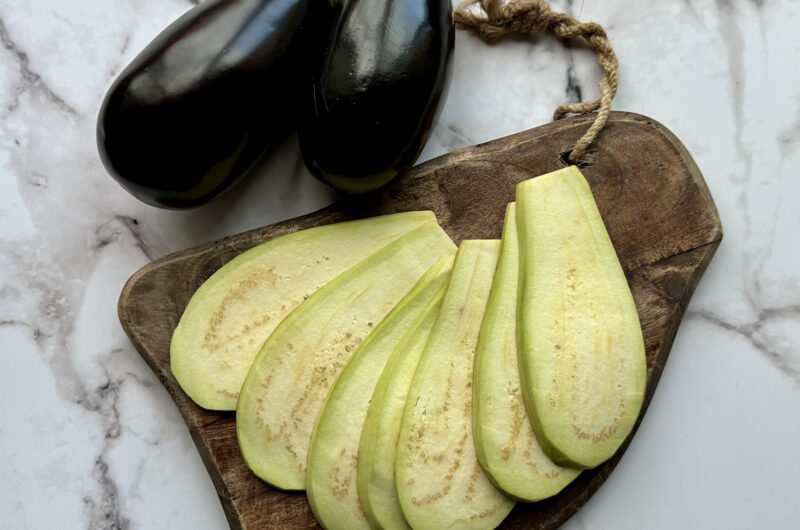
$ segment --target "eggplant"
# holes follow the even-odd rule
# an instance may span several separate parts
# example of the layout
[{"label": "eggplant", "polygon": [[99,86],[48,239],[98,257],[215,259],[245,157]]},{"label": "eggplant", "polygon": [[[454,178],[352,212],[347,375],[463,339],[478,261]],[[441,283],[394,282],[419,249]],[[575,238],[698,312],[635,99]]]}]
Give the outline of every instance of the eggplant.
[{"label": "eggplant", "polygon": [[333,11],[329,0],[209,0],[193,8],[158,35],[115,80],[102,104],[97,125],[98,150],[106,169],[123,187],[140,200],[155,206],[170,208],[194,207],[213,199],[241,179],[268,148],[296,125],[299,88],[308,84],[311,74],[312,53],[319,54],[324,42],[319,36],[332,21]]},{"label": "eggplant", "polygon": [[450,61],[454,45],[454,30],[451,0],[350,0],[336,10],[327,43],[314,68],[311,86],[307,88],[299,128],[299,141],[305,164],[313,175],[340,191],[356,194],[371,191],[385,185],[416,161],[435,123],[451,71]]}]

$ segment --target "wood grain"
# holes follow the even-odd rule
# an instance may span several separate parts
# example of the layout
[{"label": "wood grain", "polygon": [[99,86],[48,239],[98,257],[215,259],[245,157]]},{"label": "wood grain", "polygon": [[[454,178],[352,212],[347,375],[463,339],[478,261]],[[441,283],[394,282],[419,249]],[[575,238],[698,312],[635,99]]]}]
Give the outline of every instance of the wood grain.
[{"label": "wood grain", "polygon": [[[239,454],[233,413],[210,412],[197,407],[182,391],[169,371],[169,342],[187,301],[199,285],[223,264],[250,247],[286,233],[323,224],[402,211],[431,209],[456,243],[466,238],[499,238],[506,203],[513,200],[517,182],[564,167],[563,156],[593,121],[592,114],[563,120],[494,141],[464,149],[417,166],[387,189],[337,204],[314,213],[230,237],[164,257],[145,266],[129,279],[119,299],[119,318],[130,339],[167,388],[183,416],[217,490],[232,529],[240,530],[272,528],[318,528],[303,494],[276,491],[250,473]],[[614,111],[607,126],[581,166],[593,192],[632,289],[644,333],[648,365],[648,382],[642,416],[653,396],[685,307],[723,236],[719,217],[703,178],[686,149],[665,127],[644,116]],[[626,449],[629,439],[611,461],[583,474],[555,498],[535,504],[519,504],[505,521],[503,528],[552,529],[560,525],[584,504],[610,474]]]}]

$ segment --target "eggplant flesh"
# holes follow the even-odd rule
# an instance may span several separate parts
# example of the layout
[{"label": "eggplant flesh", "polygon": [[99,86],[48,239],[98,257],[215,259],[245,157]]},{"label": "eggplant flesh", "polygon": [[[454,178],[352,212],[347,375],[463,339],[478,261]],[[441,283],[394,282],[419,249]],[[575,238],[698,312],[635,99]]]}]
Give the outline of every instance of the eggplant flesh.
[{"label": "eggplant flesh", "polygon": [[219,195],[243,177],[270,145],[295,126],[297,111],[295,95],[299,86],[310,77],[309,53],[321,40],[316,36],[323,24],[330,23],[332,11],[328,0],[208,0],[189,11],[159,34],[132,62],[113,83],[101,107],[97,127],[97,142],[101,159],[112,177],[137,198],[151,205],[170,208],[185,208],[199,205]]},{"label": "eggplant flesh", "polygon": [[317,178],[346,193],[363,193],[379,188],[413,165],[420,153],[433,127],[449,81],[454,40],[453,14],[450,0],[352,0],[337,9],[326,46],[314,69],[313,86],[308,88],[299,130],[300,145],[306,165]]},{"label": "eggplant flesh", "polygon": [[210,410],[235,410],[239,393],[250,367],[267,339],[281,322],[308,297],[341,274],[394,241],[424,224],[437,221],[432,211],[401,213],[315,227],[278,237],[245,251],[223,266],[201,285],[190,300],[173,334],[170,346],[170,365],[173,375],[184,391],[197,405]]},{"label": "eggplant flesh", "polygon": [[436,222],[429,222],[406,234],[346,271],[314,293],[281,322],[268,338],[249,371],[241,390],[236,409],[237,436],[244,461],[257,476],[274,486],[286,490],[301,490],[306,488],[307,454],[315,421],[332,386],[358,346],[440,257],[455,254],[456,247]]},{"label": "eggplant flesh", "polygon": [[475,451],[472,426],[472,386],[475,349],[499,254],[500,242],[496,240],[464,240],[460,245],[437,318],[419,362],[408,393],[397,448],[395,467],[395,481],[400,505],[410,527],[418,530],[471,529],[475,530],[496,528],[513,508],[514,502],[495,488],[482,471]]},{"label": "eggplant flesh", "polygon": [[537,440],[548,457],[557,464],[576,469],[591,469],[612,458],[634,428],[642,407],[647,378],[645,347],[636,305],[627,280],[588,183],[577,167],[570,166],[517,184],[516,216],[520,250],[517,323],[518,327],[518,362],[523,399]]}]

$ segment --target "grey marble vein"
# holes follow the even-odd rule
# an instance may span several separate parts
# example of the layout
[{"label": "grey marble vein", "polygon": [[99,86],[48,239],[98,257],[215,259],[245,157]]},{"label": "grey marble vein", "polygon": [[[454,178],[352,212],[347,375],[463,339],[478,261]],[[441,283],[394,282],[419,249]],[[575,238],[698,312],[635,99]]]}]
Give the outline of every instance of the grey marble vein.
[{"label": "grey marble vein", "polygon": [[693,19],[698,20],[700,20],[700,15],[695,7],[693,0],[683,0],[683,2],[685,6],[693,16]]},{"label": "grey marble vein", "polygon": [[121,380],[112,378],[103,361],[98,363],[105,375],[105,380],[95,384],[75,366],[71,349],[69,345],[74,328],[74,315],[64,293],[52,286],[44,286],[44,295],[40,308],[40,319],[48,322],[53,331],[46,342],[39,341],[49,356],[49,364],[63,396],[85,410],[96,415],[101,425],[103,436],[99,451],[92,464],[90,473],[99,489],[99,494],[86,494],[83,499],[89,522],[87,528],[91,530],[125,530],[130,522],[123,515],[117,486],[108,468],[107,457],[121,433],[120,415],[117,407]]},{"label": "grey marble vein", "polygon": [[12,319],[4,319],[0,321],[0,327],[21,327],[29,330],[35,343],[38,345],[48,336],[42,332],[40,328],[28,322]]},{"label": "grey marble vein", "polygon": [[125,215],[115,215],[113,219],[96,227],[94,230],[93,237],[89,244],[89,250],[98,251],[107,245],[113,242],[120,242],[125,236],[123,230],[127,232],[144,255],[149,260],[155,259],[150,245],[146,241],[138,219]]},{"label": "grey marble vein", "polygon": [[[566,0],[567,11],[569,14],[573,14],[574,0]],[[585,0],[581,0],[581,1],[577,15],[573,15],[576,16],[574,17],[580,20],[580,18],[582,14],[585,2]]]},{"label": "grey marble vein", "polygon": [[780,152],[784,159],[789,157],[795,153],[800,147],[800,109],[796,109],[794,113],[795,118],[792,126],[779,131],[777,140],[780,150]]},{"label": "grey marble vein", "polygon": [[47,188],[49,179],[46,175],[38,171],[32,170],[25,180],[25,182],[32,186],[40,188]]},{"label": "grey marble vein", "polygon": [[685,316],[689,319],[698,319],[745,338],[760,353],[777,369],[793,381],[795,385],[800,386],[800,360],[795,357],[792,351],[783,351],[765,332],[765,327],[779,319],[789,319],[794,321],[795,325],[800,325],[800,304],[781,307],[770,307],[761,309],[753,320],[745,324],[735,324],[718,315],[706,310],[688,310]]},{"label": "grey marble vein", "polygon": [[578,103],[583,101],[581,85],[575,74],[574,67],[574,59],[571,52],[570,52],[568,60],[566,91],[567,103]]},{"label": "grey marble vein", "polygon": [[85,496],[83,500],[89,517],[88,530],[126,530],[129,526],[129,519],[123,515],[119,493],[117,485],[110,473],[107,461],[109,451],[113,448],[115,442],[121,435],[122,430],[118,407],[119,395],[122,379],[113,379],[105,365],[100,362],[107,379],[77,403],[89,411],[94,412],[100,416],[104,434],[101,450],[94,462],[92,475],[95,479],[100,489],[99,497]]},{"label": "grey marble vein", "polygon": [[748,148],[743,139],[743,134],[745,125],[744,110],[744,102],[746,82],[744,60],[744,45],[745,39],[737,17],[737,9],[730,0],[716,0],[720,16],[720,35],[727,48],[729,73],[731,77],[730,87],[731,93],[731,109],[734,120],[734,135],[737,147],[737,154],[743,160],[744,170],[738,178],[745,180],[752,174],[752,157]]},{"label": "grey marble vein", "polygon": [[444,147],[446,151],[451,152],[477,143],[471,139],[458,127],[449,123],[440,122],[435,128],[433,134],[434,138]]},{"label": "grey marble vein", "polygon": [[[583,101],[583,97],[581,84],[575,73],[575,58],[573,49],[570,45],[566,47],[567,57],[566,80],[566,86],[565,90],[566,100],[564,103],[578,103]],[[566,5],[567,7],[566,12],[573,15],[574,7],[574,0],[567,0]],[[579,13],[576,18],[580,19],[580,15],[582,12],[584,3],[582,0]]]},{"label": "grey marble vein", "polygon": [[[130,349],[113,348],[109,353],[95,356],[94,363],[101,373],[88,372],[75,362],[86,354],[75,349],[75,335],[78,314],[75,309],[81,306],[85,290],[68,288],[63,281],[64,274],[80,276],[81,260],[67,259],[63,256],[57,256],[61,261],[61,269],[52,269],[28,264],[29,258],[25,252],[10,256],[17,269],[17,280],[25,290],[25,299],[29,301],[37,300],[29,319],[6,319],[0,321],[0,327],[15,326],[29,329],[52,373],[56,387],[61,398],[76,405],[97,419],[103,436],[86,473],[93,478],[95,487],[84,494],[83,501],[88,530],[123,530],[129,528],[130,518],[125,514],[119,488],[109,466],[108,458],[123,432],[119,408],[120,392],[125,381],[130,380],[147,388],[153,386],[145,377],[127,370],[115,376],[109,365],[122,355],[131,356]],[[118,215],[95,228],[87,244],[94,257],[89,260],[97,262],[101,251],[111,244],[125,244],[138,249],[149,259],[149,250],[141,233],[138,220],[129,216]]]},{"label": "grey marble vein", "polygon": [[27,90],[34,89],[41,91],[45,98],[54,104],[61,110],[73,115],[79,114],[75,109],[54,91],[42,78],[40,74],[31,69],[28,54],[19,47],[14,41],[8,31],[3,19],[0,17],[0,42],[4,48],[13,54],[17,61],[22,82],[15,87],[15,92],[16,96],[14,102],[6,109],[12,113],[19,105],[19,95]]}]

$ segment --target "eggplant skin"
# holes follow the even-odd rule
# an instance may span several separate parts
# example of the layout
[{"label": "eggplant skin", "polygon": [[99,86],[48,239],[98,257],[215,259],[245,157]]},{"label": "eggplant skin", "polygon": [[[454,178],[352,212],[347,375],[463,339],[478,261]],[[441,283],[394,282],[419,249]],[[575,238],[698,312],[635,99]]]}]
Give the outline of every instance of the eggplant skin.
[{"label": "eggplant skin", "polygon": [[330,22],[333,13],[328,0],[209,0],[193,8],[158,35],[132,62],[113,83],[101,107],[97,127],[98,150],[105,166],[114,179],[137,198],[151,205],[168,208],[187,208],[197,206],[216,197],[241,179],[268,148],[296,125],[298,88],[308,83],[312,49],[324,44],[318,36]]},{"label": "eggplant skin", "polygon": [[327,44],[314,70],[312,87],[307,88],[299,130],[300,147],[307,167],[316,177],[343,192],[356,194],[371,191],[385,185],[400,173],[411,167],[418,157],[432,129],[449,82],[454,41],[453,13],[450,0],[350,0],[337,10]]}]

